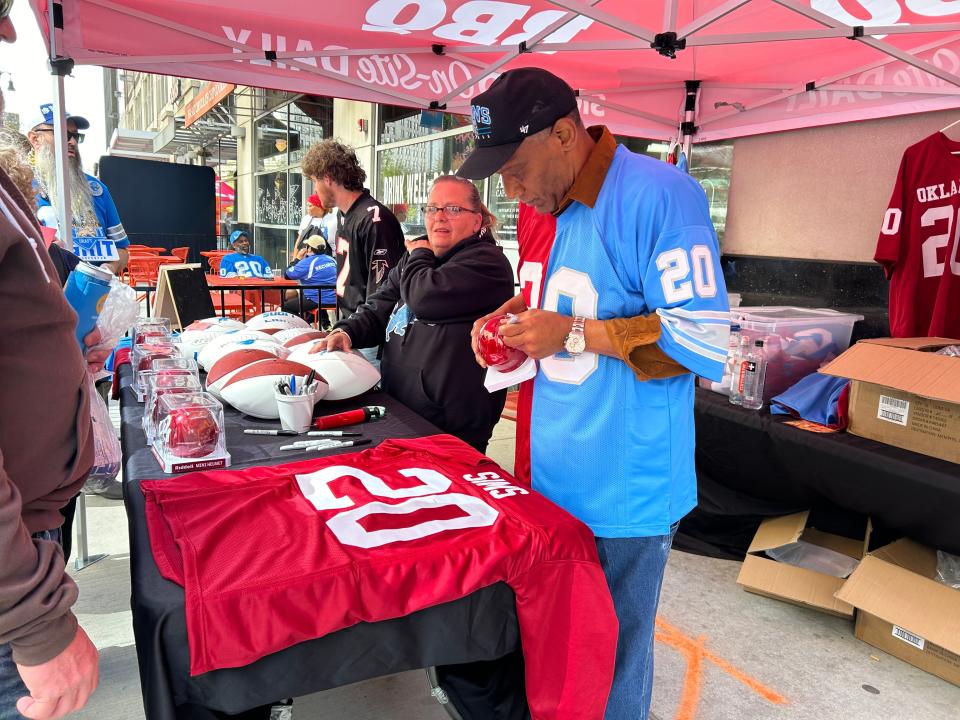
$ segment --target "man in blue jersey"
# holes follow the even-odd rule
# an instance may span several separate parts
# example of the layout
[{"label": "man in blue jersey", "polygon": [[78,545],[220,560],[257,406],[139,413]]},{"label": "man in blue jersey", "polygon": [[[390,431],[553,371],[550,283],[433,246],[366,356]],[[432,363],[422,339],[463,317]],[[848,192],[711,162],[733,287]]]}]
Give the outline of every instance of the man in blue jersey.
[{"label": "man in blue jersey", "polygon": [[[296,314],[305,314],[317,309],[322,301],[324,308],[336,309],[335,285],[337,272],[336,263],[331,254],[323,235],[317,234],[302,240],[293,260],[283,273],[285,278],[299,281],[304,284],[313,285],[329,285],[330,289],[319,290],[309,289],[302,291],[303,299],[300,298],[300,292],[293,290],[286,290],[283,310]],[[322,329],[329,328],[330,322],[325,309],[320,309],[319,322]]]},{"label": "man in blue jersey", "polygon": [[251,245],[248,234],[242,230],[235,230],[230,237],[230,244],[234,252],[222,258],[219,271],[220,277],[233,278],[256,278],[270,280],[274,278],[272,269],[267,261],[263,257],[251,253]]},{"label": "man in blue jersey", "polygon": [[[83,171],[78,145],[83,141],[84,133],[89,127],[89,121],[81,116],[67,115],[67,158],[73,228],[73,251],[80,259],[106,267],[116,274],[126,267],[129,241],[121,221],[115,204],[106,185],[96,178]],[[58,188],[55,165],[53,104],[46,103],[39,106],[37,114],[26,124],[29,129],[27,136],[33,150],[37,208],[37,216],[43,226],[58,228]]]},{"label": "man in blue jersey", "polygon": [[[654,623],[664,569],[678,521],[696,505],[693,402],[694,374],[721,379],[729,334],[729,310],[716,239],[704,193],[695,180],[666,163],[633,153],[618,145],[606,127],[583,127],[573,90],[558,77],[535,67],[506,72],[471,102],[477,147],[458,173],[475,180],[500,172],[506,193],[547,216],[520,250],[522,292],[495,312],[517,313],[515,321],[500,327],[506,343],[539,360],[529,408],[529,458],[532,486],[591,527],[620,621],[616,672],[605,717],[611,720],[648,718],[652,685]],[[473,326],[475,336],[486,317]]]}]

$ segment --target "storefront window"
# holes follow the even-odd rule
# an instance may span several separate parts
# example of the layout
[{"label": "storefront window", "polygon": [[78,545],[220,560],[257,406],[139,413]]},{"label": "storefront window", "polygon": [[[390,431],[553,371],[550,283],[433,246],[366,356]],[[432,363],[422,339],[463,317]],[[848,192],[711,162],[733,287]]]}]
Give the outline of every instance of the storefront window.
[{"label": "storefront window", "polygon": [[294,101],[289,110],[289,165],[294,166],[299,166],[308,149],[313,145],[321,140],[333,137],[333,100],[329,98],[323,98],[315,96],[304,96]]},{"label": "storefront window", "polygon": [[288,249],[292,244],[294,238],[292,237],[293,231],[285,228],[274,228],[257,225],[253,252],[261,256],[275,269],[286,267],[288,255]]},{"label": "storefront window", "polygon": [[409,235],[425,231],[421,208],[426,203],[431,183],[437,176],[456,172],[473,149],[474,141],[472,132],[384,150],[378,154],[379,167],[376,197],[391,209],[404,226],[405,234]]},{"label": "storefront window", "polygon": [[380,106],[378,135],[380,144],[385,144],[422,137],[439,132],[469,126],[470,122],[468,116],[434,111],[384,105]]},{"label": "storefront window", "polygon": [[287,108],[278,109],[255,121],[256,135],[257,171],[284,169],[288,164],[287,154],[288,148],[288,115]]}]

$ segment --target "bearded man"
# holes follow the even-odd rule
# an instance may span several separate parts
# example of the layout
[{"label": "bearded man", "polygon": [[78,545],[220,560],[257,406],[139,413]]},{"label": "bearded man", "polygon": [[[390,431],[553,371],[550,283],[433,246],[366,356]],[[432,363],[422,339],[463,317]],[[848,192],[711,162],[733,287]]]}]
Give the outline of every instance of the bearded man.
[{"label": "bearded man", "polygon": [[[89,121],[83,117],[67,115],[67,157],[73,227],[73,251],[82,259],[97,265],[104,265],[117,275],[127,264],[129,242],[113,200],[106,185],[83,171],[78,145],[83,141],[83,131],[89,128]],[[36,183],[37,215],[41,223],[49,227],[58,227],[59,189],[56,178],[53,105],[48,103],[40,106],[37,116],[33,118],[27,136],[33,151]]]}]

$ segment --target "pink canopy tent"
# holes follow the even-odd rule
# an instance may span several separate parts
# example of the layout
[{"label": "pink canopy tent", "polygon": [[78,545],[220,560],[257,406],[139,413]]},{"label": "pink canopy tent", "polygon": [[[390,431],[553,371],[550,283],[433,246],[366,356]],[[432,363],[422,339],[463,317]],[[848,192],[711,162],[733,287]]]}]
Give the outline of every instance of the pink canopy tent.
[{"label": "pink canopy tent", "polygon": [[[313,6],[290,0],[61,0],[30,0],[52,55],[87,64],[453,112],[469,113],[469,99],[507,69],[535,64],[563,76],[578,93],[586,122],[603,123],[616,132],[653,139],[683,138],[684,144],[827,124],[960,107],[960,0],[525,0],[350,0]],[[58,112],[62,107],[62,87],[57,94]],[[70,63],[53,64],[63,73]]]},{"label": "pink canopy tent", "polygon": [[[687,110],[687,132],[694,141],[707,141],[758,133],[948,108],[960,107],[960,1],[956,0],[578,0],[353,0],[310,7],[300,2],[249,0],[190,2],[182,0],[66,0],[54,6],[56,52],[82,63],[385,103],[468,112],[469,98],[507,68],[540,65],[565,78],[581,94],[584,117],[623,133],[651,138],[674,138]],[[50,0],[31,0],[42,31],[49,37]]]}]

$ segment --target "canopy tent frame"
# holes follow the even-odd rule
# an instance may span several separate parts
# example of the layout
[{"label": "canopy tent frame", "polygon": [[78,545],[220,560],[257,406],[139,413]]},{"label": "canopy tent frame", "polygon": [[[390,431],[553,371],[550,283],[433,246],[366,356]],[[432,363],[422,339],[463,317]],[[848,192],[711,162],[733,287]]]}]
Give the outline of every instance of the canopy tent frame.
[{"label": "canopy tent frame", "polygon": [[[946,98],[950,107],[959,107],[960,75],[918,56],[922,53],[960,41],[960,22],[927,22],[907,24],[853,24],[835,19],[798,0],[728,0],[680,24],[681,0],[664,0],[659,24],[634,22],[626,9],[618,15],[598,6],[602,0],[543,0],[539,5],[556,7],[551,18],[522,42],[502,45],[428,42],[406,45],[286,50],[285,41],[264,39],[262,47],[219,35],[183,22],[113,0],[31,0],[38,9],[46,2],[49,52],[55,77],[56,130],[60,198],[66,198],[65,134],[62,77],[69,62],[160,72],[167,66],[174,75],[186,65],[196,69],[195,77],[223,75],[226,70],[213,64],[237,61],[297,71],[336,84],[343,96],[416,108],[466,112],[465,94],[525,54],[536,53],[567,54],[610,51],[655,52],[670,59],[691,49],[800,41],[834,41],[845,38],[870,48],[880,56],[875,62],[797,83],[730,83],[719,78],[697,77],[696,66],[687,78],[657,83],[629,83],[607,88],[573,87],[584,101],[642,122],[646,132],[674,134],[689,154],[693,142],[702,140],[702,128],[710,128],[713,136],[730,130],[714,130],[733,116],[768,108],[806,93],[829,89],[846,90],[845,80],[896,61],[945,84],[932,86],[883,83],[866,88],[867,92]],[[57,55],[64,45],[64,4],[92,7],[202,41],[225,51],[137,55],[76,42],[69,59]],[[368,82],[326,69],[317,61],[397,55],[418,57],[433,55],[455,58],[477,72],[427,97]],[[809,21],[810,27],[727,33],[713,31],[714,26],[744,9],[759,6],[762,2]],[[552,42],[551,38],[585,20],[621,34],[621,39]],[[635,93],[672,93],[677,93],[677,114],[671,117],[630,103]],[[921,35],[932,33],[959,33],[905,50],[884,40],[886,36]],[[700,107],[705,91],[728,90],[732,94],[715,101],[712,110]],[[282,78],[264,75],[263,86],[283,85]],[[374,26],[373,30],[409,35],[409,30]],[[68,205],[61,201],[60,222],[65,227]],[[753,127],[744,119],[743,129]]]}]

